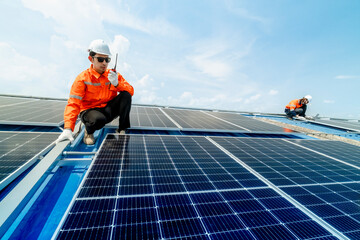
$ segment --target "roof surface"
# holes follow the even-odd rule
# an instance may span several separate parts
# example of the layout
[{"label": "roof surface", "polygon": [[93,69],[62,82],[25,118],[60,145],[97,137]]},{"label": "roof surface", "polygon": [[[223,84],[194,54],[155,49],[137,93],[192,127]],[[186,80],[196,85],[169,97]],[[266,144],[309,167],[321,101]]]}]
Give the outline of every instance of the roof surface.
[{"label": "roof surface", "polygon": [[[131,113],[131,127],[124,136],[115,134],[117,119],[95,134],[98,142],[90,147],[82,143],[83,130],[77,124],[77,137],[74,143],[63,142],[55,146],[54,141],[62,130],[62,113],[67,101],[48,99],[0,96],[0,155],[0,201],[0,235],[5,239],[188,239],[360,239],[360,152],[357,127],[359,122],[336,119],[306,121],[291,121],[280,115],[243,113],[230,111],[214,111],[203,109],[186,109],[156,106],[133,105]],[[337,137],[340,141],[316,139],[319,135]],[[353,144],[345,143],[343,139],[347,140]]]}]

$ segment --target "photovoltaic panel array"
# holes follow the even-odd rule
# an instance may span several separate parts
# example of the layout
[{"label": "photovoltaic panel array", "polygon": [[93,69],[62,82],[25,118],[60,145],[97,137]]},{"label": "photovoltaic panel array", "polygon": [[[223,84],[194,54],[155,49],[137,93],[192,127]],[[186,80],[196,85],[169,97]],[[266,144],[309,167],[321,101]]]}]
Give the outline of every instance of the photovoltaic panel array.
[{"label": "photovoltaic panel array", "polygon": [[[147,127],[160,129],[158,128],[179,128],[157,107],[151,107],[135,106],[133,105],[131,109],[130,115],[130,119],[131,127],[140,127],[145,128]],[[120,119],[116,118],[109,124],[113,126],[118,126],[119,124],[118,120]]]},{"label": "photovoltaic panel array", "polygon": [[[277,186],[281,186],[299,184],[315,184],[340,182],[359,181],[360,170],[325,156],[321,155],[291,144],[293,140],[265,139],[222,138],[214,138],[214,140],[224,147],[252,168]],[[359,154],[360,148],[355,149]]]},{"label": "photovoltaic panel array", "polygon": [[137,106],[139,107],[134,107],[132,108],[130,118],[131,116],[131,122],[132,126],[145,127],[147,126],[159,128],[177,128],[177,126],[159,109],[161,108],[149,107],[143,107]]},{"label": "photovoltaic panel array", "polygon": [[[305,144],[309,144],[311,148],[320,149],[323,154],[319,154],[303,148],[298,147],[292,144],[293,140],[254,139],[226,138],[212,138],[219,144],[251,168],[269,181],[282,189],[297,201],[351,239],[360,239],[360,172],[359,168],[353,165],[344,164],[343,162],[353,163],[356,158],[359,162],[360,147],[348,146],[337,145],[333,141],[332,149],[327,152],[329,141],[320,141],[300,140]],[[348,154],[341,157],[342,161],[335,157],[339,157],[339,151],[343,148],[352,150],[354,155],[347,158]]]},{"label": "photovoltaic panel array", "polygon": [[0,153],[0,190],[5,187],[8,183],[9,179],[17,176],[29,167],[36,159],[32,159],[36,156],[49,146],[59,135],[58,133],[45,133],[23,132],[0,132],[0,146],[1,144]]},{"label": "photovoltaic panel array", "polygon": [[359,146],[357,146],[338,141],[323,140],[323,141],[300,140],[300,141],[295,140],[291,140],[291,142],[293,142],[297,144],[324,154],[327,154],[337,159],[353,165],[359,168],[360,168],[360,155]]},{"label": "photovoltaic panel array", "polygon": [[[195,110],[188,110],[158,107],[136,106],[137,105],[131,107],[130,118],[131,127],[135,128],[174,129],[190,130],[194,129],[199,130],[225,130],[226,132],[231,131],[248,132],[277,133],[290,132],[291,130],[283,128],[277,126],[262,122],[258,120],[240,115],[241,114],[210,112]],[[109,125],[114,126],[118,126],[119,122],[118,118],[115,118]]]},{"label": "photovoltaic panel array", "polygon": [[360,131],[360,123],[358,122],[343,121],[335,120],[329,120],[317,119],[316,122],[323,123],[325,124],[334,126],[339,127],[345,129],[356,131]]},{"label": "photovoltaic panel array", "polygon": [[227,121],[242,127],[251,131],[272,132],[284,132],[284,128],[274,125],[260,121],[256,119],[240,115],[240,114],[233,113],[219,112],[208,112],[208,114]]},{"label": "photovoltaic panel array", "polygon": [[1,96],[0,97],[0,106],[2,107],[7,106],[11,106],[30,101],[37,101],[34,99],[25,98],[17,97]]},{"label": "photovoltaic panel array", "polygon": [[0,114],[0,123],[21,124],[31,124],[52,125],[57,126],[61,124],[64,119],[63,115],[65,107],[67,103],[66,101],[47,100],[35,99],[28,99],[26,98],[19,100],[19,98],[10,98],[12,100],[14,100],[14,104],[9,103],[9,99],[8,98],[2,97],[0,101],[1,105],[0,106],[1,113]]},{"label": "photovoltaic panel array", "polygon": [[359,181],[354,183],[327,184],[304,186],[285,187],[281,189],[289,194],[308,209],[326,221],[350,239],[360,239],[360,185]]},{"label": "photovoltaic panel array", "polygon": [[[240,145],[240,148],[232,148],[235,138],[215,138],[174,136],[108,135],[94,160],[56,234],[56,239],[258,239],[338,239],[322,225],[290,202],[274,188],[267,185],[222,149],[214,144],[214,140],[234,154],[242,153],[241,148],[255,148],[259,146],[251,141],[236,142],[235,146]],[[281,163],[271,164],[273,160],[269,151],[263,156],[252,150],[250,155],[241,155],[241,160],[246,160],[263,173],[268,173],[262,170],[278,167]],[[292,164],[294,155],[285,160]],[[292,187],[300,187],[296,182],[292,182]]]},{"label": "photovoltaic panel array", "polygon": [[210,116],[200,111],[189,110],[171,109],[162,109],[183,128],[188,129],[215,129],[230,130],[234,130],[250,132],[250,130],[243,128],[216,118]]}]

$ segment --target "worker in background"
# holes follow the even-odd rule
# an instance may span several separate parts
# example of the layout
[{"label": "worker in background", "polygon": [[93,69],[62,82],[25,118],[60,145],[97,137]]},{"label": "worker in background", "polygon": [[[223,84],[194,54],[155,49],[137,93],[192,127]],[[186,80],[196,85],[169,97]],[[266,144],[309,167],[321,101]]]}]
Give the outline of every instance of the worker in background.
[{"label": "worker in background", "polygon": [[66,139],[74,141],[72,133],[79,115],[85,126],[85,131],[83,140],[85,144],[91,145],[95,143],[94,132],[102,128],[114,119],[119,116],[119,128],[115,131],[121,134],[125,134],[125,130],[130,126],[129,116],[131,107],[131,102],[134,91],[133,87],[118,73],[113,69],[107,69],[109,63],[111,59],[110,47],[101,39],[92,41],[89,47],[89,54],[88,58],[91,63],[90,67],[78,75],[72,85],[67,105],[64,112],[64,129],[62,133],[57,139],[56,143]]},{"label": "worker in background", "polygon": [[291,120],[295,117],[302,120],[306,118],[309,119],[313,119],[310,117],[306,117],[305,113],[306,113],[307,108],[307,104],[312,100],[312,97],[310,95],[306,95],[306,96],[300,99],[295,99],[291,101],[290,102],[285,108],[286,117]]}]

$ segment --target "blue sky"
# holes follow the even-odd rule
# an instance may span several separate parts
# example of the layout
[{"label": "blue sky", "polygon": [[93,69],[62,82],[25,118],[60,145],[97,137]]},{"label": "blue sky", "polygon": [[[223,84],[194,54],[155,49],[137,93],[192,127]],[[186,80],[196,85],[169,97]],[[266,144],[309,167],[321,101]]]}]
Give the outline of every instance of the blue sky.
[{"label": "blue sky", "polygon": [[306,0],[302,1],[288,0],[233,0],[134,0],[128,1],[66,0],[1,0],[0,5],[1,12],[0,19],[0,93],[63,98],[67,98],[72,83],[76,76],[91,65],[87,58],[87,47],[92,40],[101,38],[110,43],[112,53],[119,53],[118,70],[135,88],[134,103],[258,112],[283,113],[284,106],[291,100],[309,94],[314,98],[307,114],[331,117],[360,118],[359,94],[360,82],[360,0]]}]

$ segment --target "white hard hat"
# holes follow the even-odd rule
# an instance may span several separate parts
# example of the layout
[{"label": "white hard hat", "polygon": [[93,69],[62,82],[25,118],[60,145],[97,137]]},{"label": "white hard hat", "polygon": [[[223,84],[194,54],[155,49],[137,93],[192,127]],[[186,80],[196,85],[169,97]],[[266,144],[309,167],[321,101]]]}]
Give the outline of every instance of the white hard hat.
[{"label": "white hard hat", "polygon": [[104,40],[98,39],[97,40],[93,40],[90,44],[88,49],[89,53],[91,51],[99,54],[103,54],[106,55],[111,56],[110,50],[108,45],[106,44]]},{"label": "white hard hat", "polygon": [[303,98],[306,98],[308,101],[310,103],[312,99],[312,96],[311,95],[307,95]]}]

